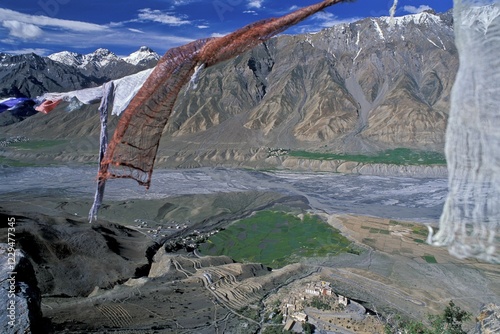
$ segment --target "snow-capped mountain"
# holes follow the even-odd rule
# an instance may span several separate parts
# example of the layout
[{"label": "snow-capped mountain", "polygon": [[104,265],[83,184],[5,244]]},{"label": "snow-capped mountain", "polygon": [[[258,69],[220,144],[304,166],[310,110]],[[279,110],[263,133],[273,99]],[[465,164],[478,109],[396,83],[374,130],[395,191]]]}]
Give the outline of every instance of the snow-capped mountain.
[{"label": "snow-capped mountain", "polygon": [[76,67],[80,66],[83,62],[83,55],[73,52],[66,51],[62,51],[62,52],[55,53],[48,56],[48,58],[54,61],[71,66],[75,66]]},{"label": "snow-capped mountain", "polygon": [[86,87],[91,87],[97,85],[94,79],[82,74],[78,68],[54,61],[47,57],[42,57],[33,53],[18,55],[12,55],[0,53],[0,97],[35,97],[51,91],[58,92]]},{"label": "snow-capped mountain", "polygon": [[72,52],[64,51],[52,54],[48,56],[51,60],[75,67],[81,70],[83,74],[90,76],[103,77],[113,79],[134,73],[134,69],[146,69],[155,66],[160,56],[148,47],[142,46],[139,50],[125,57],[119,57],[108,49],[100,48],[93,52],[85,55]]},{"label": "snow-capped mountain", "polygon": [[89,54],[84,55],[73,52],[64,51],[52,54],[48,56],[51,60],[59,62],[67,65],[85,69],[89,64],[93,64],[94,66],[103,67],[107,65],[112,62],[120,61],[120,58],[110,51],[106,49],[98,49],[94,52]]},{"label": "snow-capped mountain", "polygon": [[108,49],[100,48],[93,52],[85,55],[72,52],[64,51],[52,54],[48,56],[51,60],[59,62],[70,66],[74,66],[83,69],[87,68],[90,66],[101,68],[108,66],[113,63],[125,62],[135,66],[143,66],[152,63],[156,64],[160,57],[158,54],[148,47],[143,46],[137,51],[132,53],[128,56],[124,57],[119,57]]},{"label": "snow-capped mountain", "polygon": [[126,57],[120,57],[106,49],[99,49],[86,55],[65,51],[52,54],[47,57],[42,57],[35,54],[13,55],[0,53],[0,97],[20,96],[35,97],[47,92],[62,92],[97,86],[107,81],[120,78],[155,66],[160,56],[152,50],[143,46],[139,50]]},{"label": "snow-capped mountain", "polygon": [[128,56],[121,59],[133,65],[137,65],[156,64],[160,57],[157,53],[148,47],[146,46],[142,46],[138,51],[134,52]]}]

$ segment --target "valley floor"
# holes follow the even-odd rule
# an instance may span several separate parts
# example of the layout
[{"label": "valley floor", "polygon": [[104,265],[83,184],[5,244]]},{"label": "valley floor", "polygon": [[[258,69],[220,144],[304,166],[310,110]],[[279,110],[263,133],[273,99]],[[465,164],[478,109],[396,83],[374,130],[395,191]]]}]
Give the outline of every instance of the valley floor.
[{"label": "valley floor", "polygon": [[[85,220],[93,198],[95,167],[30,167],[0,169],[0,209],[2,217],[17,216],[18,246],[26,252],[34,268],[42,295],[42,312],[57,333],[253,333],[278,325],[269,320],[269,311],[277,307],[276,300],[282,300],[292,292],[300,293],[308,283],[324,280],[330,283],[335,293],[345,296],[386,317],[400,315],[425,320],[428,313],[440,313],[451,299],[468,312],[477,314],[482,303],[500,303],[500,273],[496,266],[451,257],[446,250],[425,245],[426,228],[422,223],[436,224],[446,193],[446,180],[305,173],[267,172],[227,169],[155,170],[152,188],[147,192],[130,181],[110,181],[98,224],[88,224]],[[356,251],[317,258],[297,259],[297,263],[273,270],[256,263],[237,263],[225,256],[205,256],[180,250],[168,253],[160,244],[185,238],[193,233],[202,234],[231,226],[232,222],[263,210],[288,212],[299,217],[308,212],[316,214],[350,240]],[[307,306],[303,309],[314,323],[340,327],[349,333],[345,319],[336,319]],[[368,319],[365,326],[380,326]]]}]

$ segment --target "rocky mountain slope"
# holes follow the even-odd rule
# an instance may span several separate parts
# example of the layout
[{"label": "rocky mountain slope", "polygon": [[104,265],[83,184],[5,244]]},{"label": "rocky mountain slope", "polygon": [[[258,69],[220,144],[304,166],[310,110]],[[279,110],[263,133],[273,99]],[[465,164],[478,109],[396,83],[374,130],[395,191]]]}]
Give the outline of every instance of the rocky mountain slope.
[{"label": "rocky mountain slope", "polygon": [[126,57],[121,58],[106,49],[99,49],[92,53],[84,55],[65,51],[42,57],[35,54],[11,55],[0,53],[0,97],[20,96],[35,97],[47,92],[57,92],[68,91],[97,86],[107,81],[135,73],[145,69],[154,67],[160,56],[147,47],[141,47],[139,50]]},{"label": "rocky mountain slope", "polygon": [[[397,18],[367,18],[353,23],[337,25],[314,34],[284,35],[275,38],[234,59],[202,71],[196,84],[181,92],[164,134],[158,155],[158,163],[170,166],[192,167],[224,164],[246,166],[262,165],[263,160],[272,165],[283,157],[269,157],[268,148],[282,148],[294,150],[364,153],[399,147],[436,151],[442,151],[451,89],[458,67],[458,56],[454,41],[452,13],[436,14],[431,11]],[[59,124],[64,109],[62,105],[49,115],[38,115],[30,120],[5,128],[6,133],[31,133],[35,136],[74,138],[73,127],[79,127],[78,133],[96,136],[98,131],[97,123],[86,131],[80,127],[86,121]],[[92,73],[89,58],[72,56],[66,53],[49,57],[67,64],[59,63],[62,68],[81,67],[80,73]],[[35,126],[44,116],[58,121],[60,131],[52,134]],[[112,63],[113,55],[98,50],[103,59]],[[88,113],[64,118],[73,120]],[[47,124],[52,121],[46,118],[42,121]]]},{"label": "rocky mountain slope", "polygon": [[169,122],[163,147],[166,156],[180,147],[184,148],[181,159],[189,161],[222,161],[237,154],[245,161],[255,156],[250,150],[265,147],[350,152],[367,152],[396,147],[405,147],[441,151],[444,144],[444,132],[448,113],[450,92],[458,67],[458,58],[454,40],[451,13],[439,14],[426,12],[390,20],[386,18],[369,18],[350,24],[341,24],[314,34],[278,37],[242,56],[203,72],[200,76],[198,87],[181,94],[173,116]]},{"label": "rocky mountain slope", "polygon": [[289,148],[316,148],[320,145],[332,150],[363,151],[378,148],[400,146],[435,149],[441,149],[449,104],[449,95],[458,65],[457,52],[454,43],[451,13],[439,15],[427,12],[395,19],[392,25],[388,18],[366,19],[354,23],[338,25],[316,34],[279,37],[232,61],[205,71],[201,76],[198,88],[181,95],[175,116],[166,132],[175,138],[203,138],[207,141],[239,142],[248,147],[248,143],[258,146],[272,145]]},{"label": "rocky mountain slope", "polygon": [[17,96],[22,96],[35,97],[49,91],[53,91],[57,92],[72,89],[77,89],[95,85],[94,80],[82,74],[76,69],[66,65],[55,62],[48,58],[42,57],[35,54],[11,55],[1,53],[0,58],[0,96],[4,97]]}]

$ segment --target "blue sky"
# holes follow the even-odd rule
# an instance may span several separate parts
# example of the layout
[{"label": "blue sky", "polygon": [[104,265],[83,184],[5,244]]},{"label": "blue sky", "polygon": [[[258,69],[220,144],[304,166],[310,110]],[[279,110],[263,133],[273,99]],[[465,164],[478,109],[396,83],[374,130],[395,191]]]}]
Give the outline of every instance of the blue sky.
[{"label": "blue sky", "polygon": [[[65,50],[81,53],[88,53],[100,48],[106,48],[121,56],[130,54],[143,45],[149,46],[161,55],[171,47],[178,46],[199,38],[223,35],[249,23],[266,18],[280,16],[296,8],[320,1],[318,0],[142,0],[1,0],[0,5],[0,52],[15,54],[33,52],[43,56]],[[358,0],[333,6],[287,31],[288,34],[317,31],[342,22],[350,22],[366,17],[387,16],[394,0]],[[406,15],[428,9],[443,12],[452,8],[452,0],[398,0],[396,16]]]}]

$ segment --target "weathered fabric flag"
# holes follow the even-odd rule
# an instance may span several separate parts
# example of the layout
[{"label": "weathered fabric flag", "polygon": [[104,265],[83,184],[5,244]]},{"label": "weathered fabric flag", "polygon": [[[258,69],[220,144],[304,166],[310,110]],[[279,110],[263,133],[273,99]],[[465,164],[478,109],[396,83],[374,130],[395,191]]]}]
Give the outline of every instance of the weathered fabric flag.
[{"label": "weathered fabric flag", "polygon": [[448,246],[452,255],[460,257],[473,257],[500,264],[500,56],[500,0],[454,0],[454,23],[457,47],[459,51],[460,67],[452,92],[451,108],[446,136],[446,153],[449,175],[449,192],[440,222],[439,232],[429,237],[431,244]]},{"label": "weathered fabric flag", "polygon": [[320,3],[303,8],[282,17],[264,20],[251,24],[221,38],[202,39],[170,50],[161,58],[156,67],[123,113],[100,167],[98,177],[100,181],[112,178],[130,178],[136,180],[139,184],[149,188],[155,159],[162,132],[168,120],[178,95],[183,86],[188,83],[196,68],[201,66],[208,67],[241,54],[303,20],[313,14],[327,7],[347,0],[325,0]]}]

